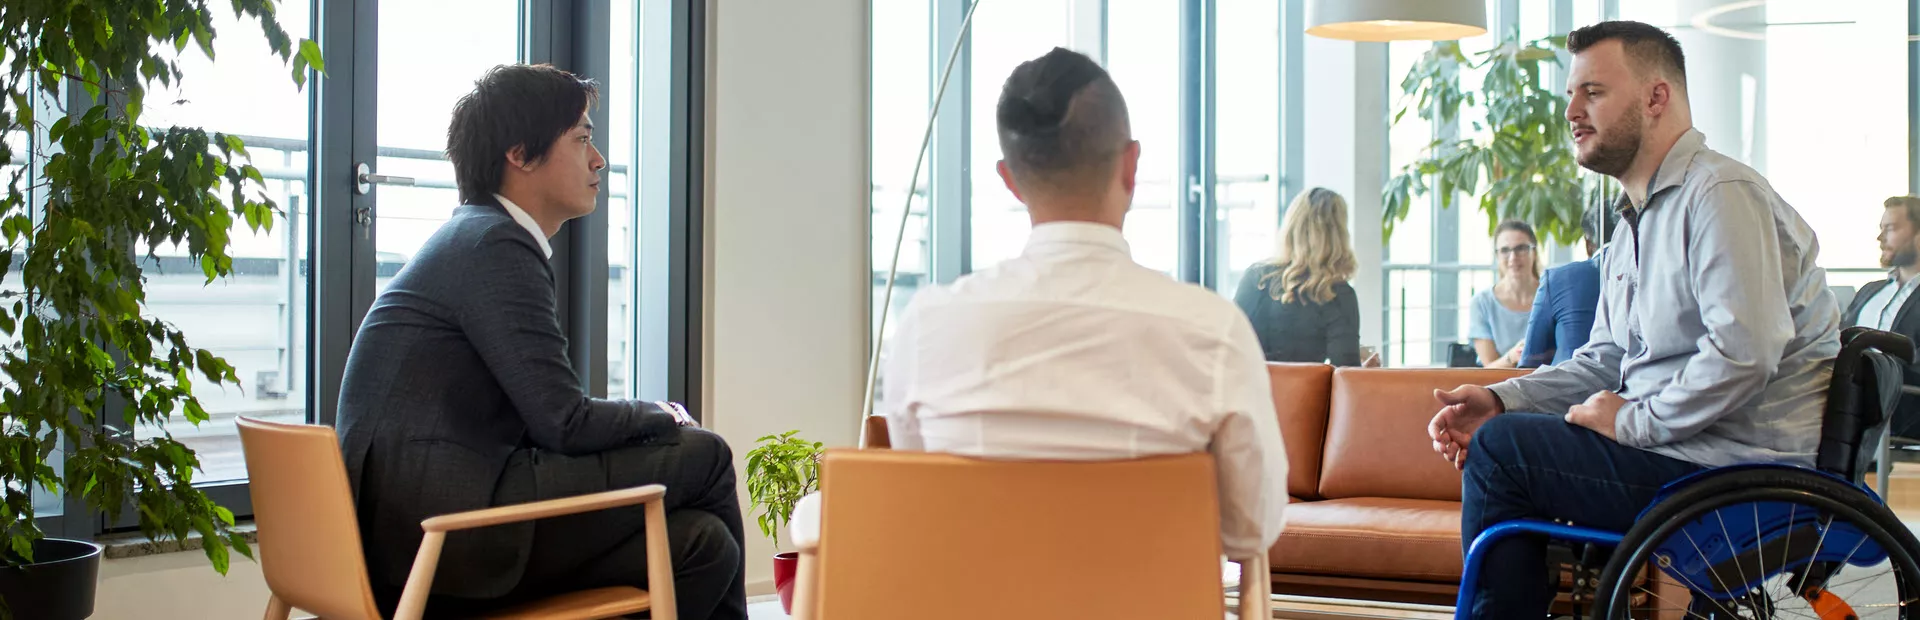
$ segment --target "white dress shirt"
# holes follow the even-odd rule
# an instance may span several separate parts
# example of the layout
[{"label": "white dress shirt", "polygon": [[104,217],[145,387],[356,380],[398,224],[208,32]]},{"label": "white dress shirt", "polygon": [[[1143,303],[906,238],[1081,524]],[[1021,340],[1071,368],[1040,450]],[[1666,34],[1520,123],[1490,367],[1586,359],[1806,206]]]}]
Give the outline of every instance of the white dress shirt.
[{"label": "white dress shirt", "polygon": [[[1120,229],[1092,223],[1050,223],[1034,227],[1023,255],[1002,264],[917,293],[891,337],[883,380],[884,406],[892,448],[998,458],[1073,460],[1107,460],[1210,451],[1217,461],[1223,547],[1231,559],[1244,559],[1269,548],[1281,533],[1287,465],[1261,348],[1246,316],[1226,298],[1133,263]],[[816,498],[809,498],[793,521],[793,538],[805,547],[817,538]]]},{"label": "white dress shirt", "polygon": [[1882,287],[1864,303],[1856,320],[1858,325],[1866,326],[1883,331],[1892,330],[1892,324],[1920,282],[1920,277],[1910,278],[1904,282],[1900,281],[1898,268],[1889,272],[1887,285]]},{"label": "white dress shirt", "polygon": [[553,254],[549,239],[537,222],[527,213],[517,205],[503,196],[493,194],[514,221],[530,233],[535,239],[543,253],[549,260]]}]

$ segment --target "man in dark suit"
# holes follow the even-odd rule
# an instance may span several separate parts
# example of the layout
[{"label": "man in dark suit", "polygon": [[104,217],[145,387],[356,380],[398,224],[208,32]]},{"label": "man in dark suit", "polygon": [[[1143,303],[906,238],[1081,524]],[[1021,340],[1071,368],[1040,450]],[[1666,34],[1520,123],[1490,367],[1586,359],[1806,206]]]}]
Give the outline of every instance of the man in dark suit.
[{"label": "man in dark suit", "polygon": [[[559,324],[548,240],[564,223],[594,210],[605,161],[592,143],[592,126],[586,115],[598,96],[593,83],[548,66],[510,65],[490,70],[454,109],[447,148],[463,203],[378,297],[357,334],[346,366],[338,420],[349,478],[354,489],[372,579],[382,604],[392,609],[422,539],[421,521],[434,515],[658,483],[668,487],[665,502],[680,617],[745,619],[743,532],[730,450],[718,436],[697,428],[677,404],[593,399],[586,394],[566,356],[567,342]],[[646,586],[643,509],[639,506],[455,533],[445,541],[429,611],[461,614],[560,591],[612,585]]]},{"label": "man in dark suit", "polygon": [[[1912,196],[1897,196],[1885,200],[1878,239],[1880,245],[1882,266],[1889,268],[1888,279],[1872,282],[1862,287],[1854,297],[1843,317],[1842,325],[1859,326],[1900,333],[1920,343],[1920,313],[1914,312],[1914,291],[1920,282],[1920,244],[1920,199]],[[1906,438],[1920,438],[1920,397],[1904,395],[1890,427],[1893,435]],[[1920,365],[1908,367],[1904,381],[1909,385],[1920,385]]]}]

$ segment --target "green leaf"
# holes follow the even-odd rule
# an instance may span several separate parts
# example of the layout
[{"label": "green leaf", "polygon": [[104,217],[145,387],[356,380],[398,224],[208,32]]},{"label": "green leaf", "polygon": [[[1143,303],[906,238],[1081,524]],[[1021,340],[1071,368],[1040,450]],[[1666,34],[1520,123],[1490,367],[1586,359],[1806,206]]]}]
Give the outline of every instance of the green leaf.
[{"label": "green leaf", "polygon": [[304,87],[308,77],[309,61],[303,56],[295,56],[292,61],[291,77],[297,87]]},{"label": "green leaf", "polygon": [[203,25],[195,25],[191,30],[194,41],[198,46],[204,55],[210,60],[215,59],[215,52],[212,42],[212,34],[208,27]]},{"label": "green leaf", "polygon": [[227,575],[229,568],[229,552],[227,546],[218,539],[204,539],[203,548],[215,571],[222,575]]},{"label": "green leaf", "polygon": [[299,43],[298,57],[322,75],[326,74],[325,62],[319,46],[315,41],[302,38]]},{"label": "green leaf", "polygon": [[244,556],[251,560],[257,561],[251,549],[249,544],[243,535],[239,533],[233,533],[228,535],[228,542],[233,549],[237,550]]}]

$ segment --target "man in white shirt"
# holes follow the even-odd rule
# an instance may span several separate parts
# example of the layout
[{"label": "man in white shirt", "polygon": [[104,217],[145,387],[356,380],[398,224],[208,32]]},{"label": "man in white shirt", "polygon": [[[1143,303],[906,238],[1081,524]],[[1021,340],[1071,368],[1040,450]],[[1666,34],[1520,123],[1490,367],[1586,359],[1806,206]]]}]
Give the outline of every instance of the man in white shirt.
[{"label": "man in white shirt", "polygon": [[[883,407],[893,448],[1001,458],[1065,460],[1107,460],[1210,451],[1217,461],[1223,547],[1230,559],[1249,559],[1271,547],[1281,530],[1287,467],[1262,352],[1246,316],[1224,297],[1133,263],[1121,229],[1134,192],[1140,145],[1132,140],[1125,102],[1108,73],[1084,55],[1059,48],[1014,70],[998,102],[997,123],[1004,160],[997,166],[1008,188],[1028,207],[1034,227],[1023,255],[914,296],[889,344]],[[805,546],[816,534],[811,513],[795,516],[794,538]]]}]

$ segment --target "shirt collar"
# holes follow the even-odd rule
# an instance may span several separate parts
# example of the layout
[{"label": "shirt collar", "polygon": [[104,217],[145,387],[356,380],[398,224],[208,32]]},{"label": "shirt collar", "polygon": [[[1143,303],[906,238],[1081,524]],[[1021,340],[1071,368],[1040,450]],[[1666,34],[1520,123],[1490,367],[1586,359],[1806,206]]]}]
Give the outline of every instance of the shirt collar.
[{"label": "shirt collar", "polygon": [[1648,205],[1652,205],[1652,197],[1667,189],[1682,185],[1692,162],[1699,153],[1705,149],[1705,135],[1697,129],[1688,129],[1675,143],[1666,155],[1649,184],[1647,199]]},{"label": "shirt collar", "polygon": [[548,238],[539,225],[532,217],[516,204],[503,196],[496,194],[494,196],[511,217],[534,237],[545,257],[552,258],[553,252]]},{"label": "shirt collar", "polygon": [[1899,267],[1889,269],[1888,274],[1888,282],[1896,289],[1904,288],[1920,281],[1920,275],[1905,281],[1900,280]]},{"label": "shirt collar", "polygon": [[1091,248],[1113,252],[1130,258],[1130,247],[1120,229],[1108,225],[1089,222],[1068,221],[1043,223],[1033,227],[1023,255],[1044,255],[1084,248]]}]

